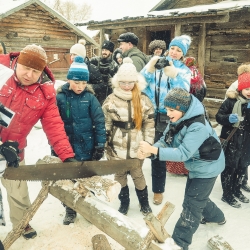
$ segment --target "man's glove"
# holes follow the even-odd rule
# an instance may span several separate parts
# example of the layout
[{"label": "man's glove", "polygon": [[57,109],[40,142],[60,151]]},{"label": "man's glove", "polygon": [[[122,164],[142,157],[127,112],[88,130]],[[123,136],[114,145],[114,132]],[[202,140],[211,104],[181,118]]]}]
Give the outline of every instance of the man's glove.
[{"label": "man's glove", "polygon": [[229,117],[229,122],[231,123],[235,123],[239,122],[238,114],[230,114]]},{"label": "man's glove", "polygon": [[63,161],[65,162],[78,162],[75,158],[71,157],[73,158],[68,158]]},{"label": "man's glove", "polygon": [[150,73],[154,73],[156,69],[155,66],[156,62],[158,61],[160,57],[158,56],[153,56],[150,60],[145,67],[146,67],[147,71]]},{"label": "man's glove", "polygon": [[170,61],[169,64],[171,66],[166,66],[164,69],[164,71],[165,75],[170,76],[168,77],[174,78],[176,77],[178,73],[178,69],[174,66],[172,61]]},{"label": "man's glove", "polygon": [[103,157],[104,153],[104,149],[105,148],[96,146],[93,153],[92,160],[94,160],[98,161]]},{"label": "man's glove", "polygon": [[20,152],[18,148],[19,144],[18,142],[14,141],[7,141],[0,145],[0,154],[4,157],[7,162],[7,164],[10,168],[11,166],[15,167],[18,167],[20,159],[18,155]]}]

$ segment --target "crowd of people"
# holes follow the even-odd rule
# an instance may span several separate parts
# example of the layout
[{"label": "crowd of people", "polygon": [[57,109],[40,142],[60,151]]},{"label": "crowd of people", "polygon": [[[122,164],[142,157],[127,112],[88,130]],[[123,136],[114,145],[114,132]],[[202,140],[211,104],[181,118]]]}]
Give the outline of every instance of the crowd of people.
[{"label": "crowd of people", "polygon": [[[118,39],[119,47],[115,49],[114,42],[104,41],[101,47],[101,56],[88,59],[86,55],[85,41],[81,40],[70,48],[71,64],[67,74],[67,81],[55,91],[54,87],[55,79],[52,72],[47,66],[47,55],[42,47],[34,44],[28,45],[19,52],[6,52],[4,44],[0,44],[0,64],[12,69],[14,73],[6,82],[0,90],[0,102],[16,114],[8,127],[0,126],[1,139],[5,150],[1,151],[7,167],[11,167],[25,164],[26,137],[39,119],[48,139],[52,154],[58,157],[64,162],[87,161],[97,161],[105,156],[109,160],[119,160],[140,158],[141,166],[128,172],[117,169],[114,179],[121,184],[121,190],[118,196],[120,203],[119,212],[125,215],[128,213],[130,201],[127,181],[128,175],[132,178],[142,214],[146,215],[152,212],[148,198],[148,189],[142,167],[145,158],[151,158],[153,204],[158,205],[162,204],[166,182],[166,162],[183,162],[188,173],[181,214],[175,226],[172,237],[179,249],[186,250],[192,242],[192,238],[200,223],[215,223],[222,225],[227,222],[224,214],[209,197],[218,176],[220,175],[223,192],[222,200],[234,208],[240,208],[240,202],[249,203],[249,199],[242,193],[242,189],[249,192],[247,168],[250,163],[250,158],[246,151],[249,137],[250,103],[250,63],[240,66],[238,70],[238,81],[229,91],[216,116],[216,121],[222,125],[221,138],[226,139],[234,129],[233,137],[228,142],[226,148],[222,149],[219,138],[209,122],[202,102],[206,94],[206,84],[198,70],[195,58],[186,56],[191,43],[191,36],[183,35],[174,37],[168,46],[163,40],[154,40],[149,45],[150,55],[146,55],[137,48],[139,39],[134,33],[128,32],[120,35]],[[1,178],[2,184],[6,188],[10,212],[10,219],[14,227],[20,222],[25,212],[31,205],[26,181],[13,181]],[[64,205],[66,211],[63,224],[68,225],[75,222],[76,213],[73,209]],[[32,239],[38,235],[29,223],[22,234],[25,239]],[[0,222],[4,224],[1,195],[0,191]],[[9,150],[12,154],[10,159],[9,154],[3,154]]]}]

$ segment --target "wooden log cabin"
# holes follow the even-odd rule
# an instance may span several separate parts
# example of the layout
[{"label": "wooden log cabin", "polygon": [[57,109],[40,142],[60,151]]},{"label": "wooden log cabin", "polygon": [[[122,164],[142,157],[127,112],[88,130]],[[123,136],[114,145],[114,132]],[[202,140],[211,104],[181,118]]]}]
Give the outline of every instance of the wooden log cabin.
[{"label": "wooden log cabin", "polygon": [[109,34],[110,40],[118,46],[117,39],[121,33],[128,32],[134,32],[139,38],[138,48],[148,55],[148,44],[155,39],[165,40],[167,44],[177,35],[186,34],[192,36],[192,43],[187,55],[195,57],[197,59],[200,71],[203,75],[208,88],[207,97],[204,102],[209,111],[210,117],[214,117],[221,103],[224,98],[227,87],[237,79],[237,67],[242,63],[250,61],[250,1],[232,1],[210,0],[181,0],[177,1],[171,0],[161,0],[154,8],[150,10],[146,16],[141,16],[125,17],[116,20],[94,21],[90,21],[87,23],[82,23],[74,24],[77,26],[86,25],[89,30],[100,30],[100,34]]},{"label": "wooden log cabin", "polygon": [[42,46],[46,51],[48,58],[48,65],[54,74],[56,79],[65,80],[70,63],[70,55],[69,53],[71,46],[78,42],[78,40],[82,38],[86,40],[86,51],[88,57],[92,57],[94,49],[99,46],[95,41],[77,27],[64,18],[64,17],[39,0],[23,0],[15,1],[9,0],[4,3],[2,3],[0,9],[0,40],[4,42],[8,53],[12,51],[19,51],[27,45],[30,44],[37,44]]}]

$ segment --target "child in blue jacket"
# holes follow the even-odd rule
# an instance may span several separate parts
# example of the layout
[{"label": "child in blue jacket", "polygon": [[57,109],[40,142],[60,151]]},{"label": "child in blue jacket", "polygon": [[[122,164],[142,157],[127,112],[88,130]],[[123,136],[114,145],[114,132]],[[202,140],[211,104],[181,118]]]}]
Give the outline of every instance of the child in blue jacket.
[{"label": "child in blue jacket", "polygon": [[145,153],[151,153],[153,158],[157,158],[161,161],[184,161],[185,167],[190,171],[187,179],[183,204],[183,209],[179,219],[176,223],[172,237],[178,246],[182,247],[183,250],[187,250],[192,241],[192,238],[200,223],[213,222],[223,225],[226,221],[223,213],[209,198],[211,192],[217,177],[224,169],[225,165],[224,154],[217,136],[214,130],[204,118],[204,108],[198,99],[182,88],[175,88],[170,90],[165,99],[164,105],[170,118],[170,123],[165,130],[161,139],[152,146],[148,143],[144,141],[140,142],[138,157],[143,159]]},{"label": "child in blue jacket", "polygon": [[[64,123],[65,130],[75,154],[75,160],[81,161],[100,160],[104,153],[104,148],[106,140],[105,120],[102,108],[96,97],[94,96],[93,91],[87,83],[89,80],[89,72],[83,58],[77,55],[74,60],[69,69],[67,76],[68,82],[66,83],[57,90],[57,104],[62,119]],[[66,213],[63,224],[66,225],[73,223],[76,217],[76,212],[70,208],[66,206]]]}]

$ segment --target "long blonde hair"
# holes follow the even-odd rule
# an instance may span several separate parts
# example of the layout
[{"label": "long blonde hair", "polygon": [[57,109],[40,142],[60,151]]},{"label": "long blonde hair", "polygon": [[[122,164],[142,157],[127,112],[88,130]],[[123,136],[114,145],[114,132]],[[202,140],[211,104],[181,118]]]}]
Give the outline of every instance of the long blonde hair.
[{"label": "long blonde hair", "polygon": [[142,126],[142,112],[141,97],[141,93],[139,89],[138,88],[137,84],[135,84],[133,89],[132,90],[132,102],[134,110],[134,117],[133,119],[135,124],[135,128],[138,130],[140,130]]}]

